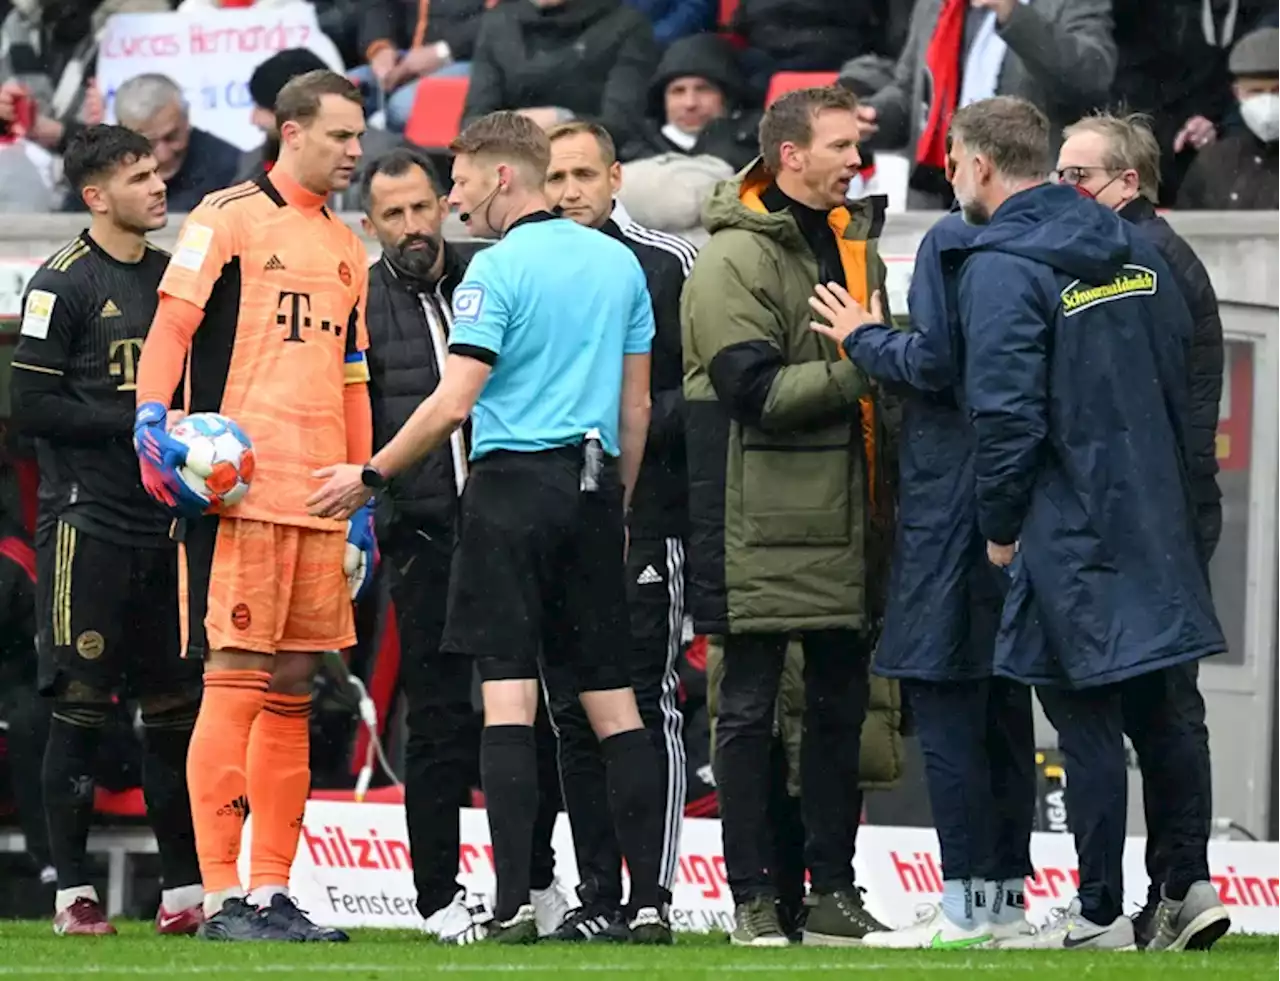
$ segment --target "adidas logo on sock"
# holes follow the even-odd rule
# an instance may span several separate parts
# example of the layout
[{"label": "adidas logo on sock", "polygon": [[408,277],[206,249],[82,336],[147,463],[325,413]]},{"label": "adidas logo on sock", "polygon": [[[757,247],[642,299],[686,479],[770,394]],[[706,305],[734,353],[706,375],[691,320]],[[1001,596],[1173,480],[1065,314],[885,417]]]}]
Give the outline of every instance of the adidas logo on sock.
[{"label": "adidas logo on sock", "polygon": [[281,271],[285,270],[285,266],[276,254],[272,254],[264,266],[264,271]]},{"label": "adidas logo on sock", "polygon": [[647,565],[637,579],[637,585],[648,585],[663,583],[663,578],[652,565]]}]

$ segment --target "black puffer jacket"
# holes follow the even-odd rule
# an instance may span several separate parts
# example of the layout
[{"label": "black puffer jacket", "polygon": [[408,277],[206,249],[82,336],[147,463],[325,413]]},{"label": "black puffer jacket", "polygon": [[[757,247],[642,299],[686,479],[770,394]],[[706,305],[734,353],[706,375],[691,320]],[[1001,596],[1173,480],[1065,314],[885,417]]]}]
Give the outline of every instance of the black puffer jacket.
[{"label": "black puffer jacket", "polygon": [[1135,226],[1141,235],[1154,246],[1169,267],[1193,318],[1193,336],[1188,359],[1191,445],[1188,449],[1189,483],[1200,555],[1206,566],[1217,545],[1222,531],[1221,494],[1216,480],[1219,469],[1216,453],[1216,438],[1223,381],[1224,359],[1223,331],[1216,295],[1204,266],[1192,249],[1157,212],[1146,198],[1137,198],[1121,210],[1120,215]]},{"label": "black puffer jacket", "polygon": [[472,59],[470,83],[464,114],[466,124],[492,111],[555,106],[604,125],[621,146],[643,121],[645,92],[659,57],[651,26],[642,14],[618,0],[575,0],[545,9],[528,2],[505,3],[485,13]]},{"label": "black puffer jacket", "polygon": [[[445,245],[445,272],[432,295],[419,294],[417,287],[395,273],[383,257],[371,266],[367,320],[370,344],[368,354],[375,448],[385,446],[440,381],[438,361],[424,303],[429,304],[438,323],[447,323],[453,291],[461,280],[475,247]],[[388,493],[381,495],[378,508],[378,535],[384,542],[398,533],[405,522],[415,527],[429,526],[450,533],[455,521],[458,495],[451,444],[447,443],[390,482]]]},{"label": "black puffer jacket", "polygon": [[889,6],[902,0],[743,0],[734,15],[733,28],[746,39],[749,47],[763,53],[775,63],[774,70],[838,70],[845,61],[863,54],[878,53],[893,56],[898,52],[885,50],[890,22]]},{"label": "black puffer jacket", "polygon": [[[620,149],[620,158],[627,161],[669,153],[686,153],[691,156],[710,155],[726,161],[735,171],[742,169],[758,155],[758,129],[761,113],[744,110],[743,105],[748,100],[747,83],[739,65],[736,53],[724,38],[711,34],[700,34],[676,40],[664,53],[648,89],[647,115],[631,140]],[[712,121],[705,126],[692,149],[687,151],[667,139],[661,131],[666,122],[665,94],[667,86],[675,79],[690,76],[703,78],[715,84],[723,93],[727,116]]]}]

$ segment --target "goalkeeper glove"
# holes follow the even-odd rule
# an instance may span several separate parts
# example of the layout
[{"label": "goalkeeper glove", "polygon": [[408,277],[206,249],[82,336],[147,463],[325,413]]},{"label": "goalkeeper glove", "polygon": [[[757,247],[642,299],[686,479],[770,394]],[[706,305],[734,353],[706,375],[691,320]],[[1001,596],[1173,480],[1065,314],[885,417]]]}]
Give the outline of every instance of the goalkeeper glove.
[{"label": "goalkeeper glove", "polygon": [[380,558],[375,532],[373,504],[369,502],[356,511],[348,521],[347,540],[344,561],[344,571],[347,577],[352,601],[356,602],[363,598],[373,580]]},{"label": "goalkeeper glove", "polygon": [[184,444],[168,435],[166,430],[167,410],[160,402],[148,402],[138,407],[135,417],[134,432],[134,447],[139,459],[143,487],[151,497],[168,508],[177,517],[197,517],[206,513],[212,502],[192,489],[183,479],[178,470],[186,463],[187,449]]}]

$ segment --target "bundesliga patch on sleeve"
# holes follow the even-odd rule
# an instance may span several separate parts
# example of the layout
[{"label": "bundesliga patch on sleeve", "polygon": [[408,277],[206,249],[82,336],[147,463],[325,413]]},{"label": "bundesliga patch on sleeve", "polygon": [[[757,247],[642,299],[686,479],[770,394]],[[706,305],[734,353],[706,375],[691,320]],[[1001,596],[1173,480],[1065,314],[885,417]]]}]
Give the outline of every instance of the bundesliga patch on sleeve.
[{"label": "bundesliga patch on sleeve", "polygon": [[188,221],[172,256],[171,263],[177,267],[194,271],[199,271],[212,243],[213,231],[210,227],[194,221]]},{"label": "bundesliga patch on sleeve", "polygon": [[33,289],[28,294],[24,309],[20,332],[22,335],[42,340],[47,338],[54,308],[58,298],[56,294],[47,290]]},{"label": "bundesliga patch on sleeve", "polygon": [[464,285],[455,290],[452,305],[453,318],[455,322],[476,322],[479,318],[482,311],[485,294],[484,287],[476,285]]}]

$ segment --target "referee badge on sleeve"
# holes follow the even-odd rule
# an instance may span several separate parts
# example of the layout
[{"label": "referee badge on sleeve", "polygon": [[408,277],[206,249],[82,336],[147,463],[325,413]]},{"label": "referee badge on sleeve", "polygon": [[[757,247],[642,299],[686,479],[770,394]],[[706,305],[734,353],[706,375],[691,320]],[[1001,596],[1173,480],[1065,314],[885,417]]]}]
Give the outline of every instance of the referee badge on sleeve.
[{"label": "referee badge on sleeve", "polygon": [[455,322],[473,322],[479,319],[482,309],[485,294],[483,287],[476,285],[460,286],[454,293],[452,306],[453,318]]}]

